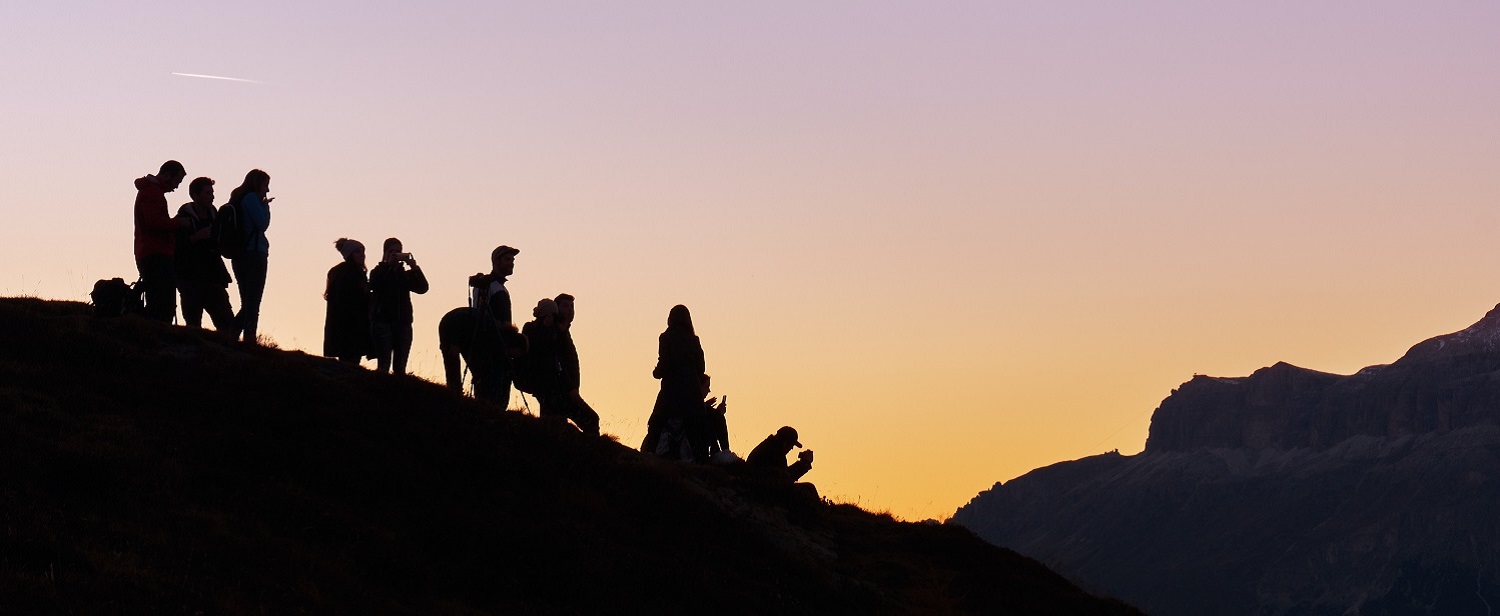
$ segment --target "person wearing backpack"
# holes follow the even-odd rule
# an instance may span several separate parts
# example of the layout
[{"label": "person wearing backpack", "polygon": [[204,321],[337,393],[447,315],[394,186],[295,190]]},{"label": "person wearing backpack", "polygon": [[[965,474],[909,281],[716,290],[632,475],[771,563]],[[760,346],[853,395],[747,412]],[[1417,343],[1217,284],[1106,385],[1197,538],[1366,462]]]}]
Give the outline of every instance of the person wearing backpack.
[{"label": "person wearing backpack", "polygon": [[176,217],[187,224],[178,231],[175,266],[184,324],[190,327],[201,328],[203,313],[208,312],[216,331],[227,332],[232,328],[233,311],[228,298],[227,287],[231,279],[212,236],[217,216],[214,204],[214,181],[206,177],[198,177],[189,184],[189,194],[192,201],[180,207]]},{"label": "person wearing backpack", "polygon": [[513,274],[516,256],[520,251],[515,248],[503,245],[495,248],[490,254],[491,268],[490,273],[471,276],[468,281],[472,292],[470,304],[477,314],[475,335],[476,357],[481,360],[473,368],[474,394],[476,399],[484,400],[504,406],[509,404],[512,381],[514,376],[513,359],[527,353],[527,341],[513,323],[510,295],[505,285],[509,276]]},{"label": "person wearing backpack", "polygon": [[342,261],[329,270],[324,298],[327,302],[324,337],[323,356],[335,357],[346,363],[358,364],[363,357],[373,354],[370,321],[371,299],[369,285],[366,275],[366,253],[362,243],[346,238],[341,238],[333,244],[343,257]]},{"label": "person wearing backpack", "polygon": [[411,299],[411,293],[424,294],[429,290],[429,283],[411,254],[403,252],[403,243],[397,238],[388,238],[383,244],[383,258],[369,274],[369,283],[373,301],[373,312],[371,316],[372,337],[379,371],[384,373],[393,369],[395,374],[406,374],[406,367],[413,338],[413,309]]},{"label": "person wearing backpack", "polygon": [[134,205],[134,254],[146,300],[144,315],[150,319],[170,324],[176,316],[176,280],[175,267],[176,231],[185,225],[185,221],[173,219],[169,213],[169,206],[164,194],[174,191],[186,176],[184,168],[178,161],[170,160],[161,165],[158,174],[141,177],[134,181],[137,194]]},{"label": "person wearing backpack", "polygon": [[233,225],[229,228],[242,232],[243,239],[234,238],[234,243],[226,249],[221,240],[221,252],[231,258],[234,277],[238,282],[240,298],[240,311],[235,317],[232,337],[253,343],[257,342],[259,314],[267,277],[269,244],[265,234],[271,220],[270,204],[275,198],[268,196],[270,177],[265,171],[255,169],[248,172],[242,184],[231,192],[229,200],[219,212],[221,223],[221,239],[225,235],[222,230],[224,224]]}]

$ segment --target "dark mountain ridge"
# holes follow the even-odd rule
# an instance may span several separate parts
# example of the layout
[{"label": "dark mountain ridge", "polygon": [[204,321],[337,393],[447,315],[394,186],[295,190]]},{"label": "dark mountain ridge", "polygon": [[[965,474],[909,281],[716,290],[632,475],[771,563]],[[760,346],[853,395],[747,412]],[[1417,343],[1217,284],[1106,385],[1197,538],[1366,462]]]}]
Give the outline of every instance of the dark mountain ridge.
[{"label": "dark mountain ridge", "polygon": [[1048,466],[980,493],[953,518],[993,543],[1035,557],[1091,589],[1119,596],[1155,614],[1490,614],[1500,601],[1500,407],[1500,306],[1472,327],[1418,343],[1398,361],[1345,376],[1318,372],[1280,363],[1239,378],[1196,376],[1172,392],[1154,413],[1145,452],[1134,456],[1108,454]]},{"label": "dark mountain ridge", "polygon": [[1129,606],[1089,595],[1034,561],[989,545],[958,527],[903,523],[847,505],[828,504],[754,475],[662,462],[604,438],[591,438],[460,396],[420,379],[387,376],[298,353],[222,342],[208,332],[126,318],[95,319],[78,303],[0,298],[0,613],[562,613],[707,611],[722,614],[917,613],[1136,614]]}]

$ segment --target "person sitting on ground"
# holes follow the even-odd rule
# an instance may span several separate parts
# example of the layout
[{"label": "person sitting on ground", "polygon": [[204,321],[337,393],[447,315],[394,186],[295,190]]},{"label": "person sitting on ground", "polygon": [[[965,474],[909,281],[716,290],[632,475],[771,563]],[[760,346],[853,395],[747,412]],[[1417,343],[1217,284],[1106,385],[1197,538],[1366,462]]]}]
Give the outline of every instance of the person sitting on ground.
[{"label": "person sitting on ground", "polygon": [[730,449],[726,418],[727,410],[727,396],[721,398],[711,397],[710,375],[704,374],[701,378],[701,395],[706,398],[703,403],[703,411],[696,418],[693,442],[702,450],[695,452],[700,462],[716,462],[727,459],[731,460],[735,459]]},{"label": "person sitting on ground", "polygon": [[231,279],[212,234],[217,212],[214,206],[214,180],[201,176],[190,183],[188,191],[192,201],[181,206],[176,217],[187,225],[178,231],[178,243],[175,255],[175,267],[184,323],[189,327],[202,328],[203,312],[208,312],[216,331],[224,333],[232,332],[234,312],[228,297],[227,287]]},{"label": "person sitting on ground", "polygon": [[406,374],[406,367],[413,339],[413,310],[411,293],[424,294],[429,290],[429,283],[411,253],[403,252],[403,243],[394,237],[384,241],[382,260],[370,271],[369,283],[373,301],[373,312],[371,316],[372,336],[379,372],[385,373],[393,370],[395,374]]},{"label": "person sitting on ground", "polygon": [[345,259],[329,270],[324,297],[327,301],[323,355],[329,357],[335,357],[344,363],[358,364],[360,360],[372,352],[370,320],[370,300],[369,285],[366,276],[366,253],[362,243],[346,238],[341,238],[335,242],[335,246]]},{"label": "person sitting on ground", "polygon": [[747,459],[750,466],[758,468],[770,469],[785,472],[790,481],[795,482],[811,470],[814,453],[810,450],[800,452],[797,457],[797,462],[787,465],[786,456],[794,447],[802,448],[797,431],[789,426],[784,426],[775,433],[769,436],[752,450]]}]

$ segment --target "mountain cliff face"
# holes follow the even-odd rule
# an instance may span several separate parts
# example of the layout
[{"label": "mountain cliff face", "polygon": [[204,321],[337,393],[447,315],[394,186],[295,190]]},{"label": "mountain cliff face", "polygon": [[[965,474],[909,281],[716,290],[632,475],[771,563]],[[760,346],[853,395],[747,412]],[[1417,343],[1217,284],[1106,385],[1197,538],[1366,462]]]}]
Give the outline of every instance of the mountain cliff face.
[{"label": "mountain cliff face", "polygon": [[120,613],[299,614],[572,614],[627,613],[802,614],[1139,614],[1129,606],[1090,595],[1034,561],[985,543],[962,528],[908,523],[816,499],[782,482],[717,467],[684,466],[641,454],[607,438],[591,437],[467,398],[420,379],[388,376],[305,354],[225,342],[209,332],[127,318],[93,319],[81,304],[0,298],[0,614]]},{"label": "mountain cliff face", "polygon": [[1172,393],[1153,414],[1146,452],[1184,451],[1206,447],[1252,448],[1323,448],[1355,436],[1399,437],[1500,422],[1500,305],[1477,323],[1467,329],[1421,342],[1394,364],[1368,367],[1349,377],[1322,373],[1280,363],[1242,378],[1219,378],[1197,375]]},{"label": "mountain cliff face", "polygon": [[1090,589],[1116,595],[1154,614],[1491,614],[1500,607],[1500,393],[1500,310],[1500,306],[1470,328],[1419,343],[1397,362],[1341,377],[1280,363],[1241,378],[1194,377],[1165,399],[1154,414],[1145,452],[1135,456],[1107,454],[1046,467],[983,492],[956,513],[953,520],[994,543],[1039,559]]}]

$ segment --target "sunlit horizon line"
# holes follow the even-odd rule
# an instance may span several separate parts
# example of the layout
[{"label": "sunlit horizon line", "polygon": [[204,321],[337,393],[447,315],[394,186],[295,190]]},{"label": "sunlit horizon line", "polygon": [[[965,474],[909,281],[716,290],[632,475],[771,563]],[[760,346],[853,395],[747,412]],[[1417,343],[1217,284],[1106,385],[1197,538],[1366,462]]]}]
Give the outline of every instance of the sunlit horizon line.
[{"label": "sunlit horizon line", "polygon": [[264,82],[254,80],[239,78],[220,76],[171,72],[172,75],[187,77],[198,78],[221,80],[259,84]]}]

